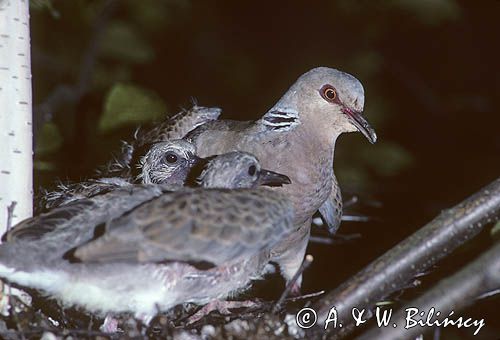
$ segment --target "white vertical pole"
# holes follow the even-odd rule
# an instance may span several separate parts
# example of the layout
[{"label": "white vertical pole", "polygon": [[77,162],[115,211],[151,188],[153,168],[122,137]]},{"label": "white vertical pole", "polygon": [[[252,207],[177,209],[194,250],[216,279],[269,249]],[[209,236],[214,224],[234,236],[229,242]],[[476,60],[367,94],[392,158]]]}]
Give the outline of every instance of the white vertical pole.
[{"label": "white vertical pole", "polygon": [[33,182],[32,178],[33,162],[32,135],[32,102],[31,79],[30,41],[29,18],[29,0],[0,0],[0,234],[5,231],[7,219],[7,209],[13,202],[17,202],[11,219],[13,224],[31,216],[33,211]]}]

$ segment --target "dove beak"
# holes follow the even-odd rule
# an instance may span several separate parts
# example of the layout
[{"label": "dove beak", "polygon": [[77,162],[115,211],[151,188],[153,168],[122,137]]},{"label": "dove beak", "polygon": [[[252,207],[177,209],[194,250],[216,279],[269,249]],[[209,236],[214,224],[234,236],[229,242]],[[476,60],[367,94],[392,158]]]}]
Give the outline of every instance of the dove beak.
[{"label": "dove beak", "polygon": [[198,164],[202,162],[203,161],[207,161],[203,158],[201,158],[195,155],[194,155],[190,158],[189,163],[192,167],[193,166]]},{"label": "dove beak", "polygon": [[355,111],[343,105],[342,110],[343,114],[344,113],[348,116],[351,123],[373,144],[377,141],[377,136],[375,131],[370,125],[366,119],[362,116],[361,112]]},{"label": "dove beak", "polygon": [[291,184],[291,181],[289,177],[285,175],[275,172],[263,169],[261,169],[258,183],[259,185],[276,186],[281,186],[284,184]]}]

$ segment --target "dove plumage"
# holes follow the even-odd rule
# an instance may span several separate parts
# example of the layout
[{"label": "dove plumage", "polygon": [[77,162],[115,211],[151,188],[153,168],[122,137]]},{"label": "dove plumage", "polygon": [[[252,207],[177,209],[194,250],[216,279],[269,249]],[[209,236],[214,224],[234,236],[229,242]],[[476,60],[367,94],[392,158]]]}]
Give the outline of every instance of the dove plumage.
[{"label": "dove plumage", "polygon": [[[169,175],[163,171],[149,173],[147,169],[155,169],[154,163],[159,161],[150,154],[159,142],[168,142],[173,141],[177,144],[182,143],[177,140],[185,136],[188,132],[205,123],[217,119],[221,113],[221,108],[210,108],[194,105],[188,110],[184,110],[158,124],[152,129],[146,131],[140,130],[136,131],[133,142],[123,142],[120,152],[98,172],[100,177],[77,183],[59,184],[56,190],[43,193],[38,201],[39,210],[51,209],[62,204],[66,204],[77,199],[88,197],[111,190],[118,187],[142,180],[142,183],[164,183],[164,177]],[[178,151],[183,152],[182,148],[186,148],[186,152],[191,148],[183,145],[177,145]],[[147,171],[143,171],[145,166]],[[175,143],[172,147],[176,147]]]},{"label": "dove plumage", "polygon": [[137,133],[135,143],[139,146],[147,145],[158,142],[181,138],[197,127],[210,121],[216,120],[222,112],[220,108],[210,107],[212,108],[193,105],[193,107],[187,110],[183,110],[161,123],[156,125],[153,129]]},{"label": "dove plumage", "polygon": [[[265,189],[254,188],[260,184],[289,182],[288,177],[261,169],[255,156],[235,152],[223,156],[224,162],[237,162],[231,166],[219,169],[217,157],[210,161],[201,179],[203,186],[208,187],[220,182],[215,173],[247,188],[233,190],[223,189],[187,188],[172,193],[167,185],[134,185],[56,208],[47,213],[21,223],[33,226],[43,224],[49,225],[42,234],[15,237],[0,246],[0,276],[13,282],[40,290],[67,306],[77,305],[95,313],[132,312],[146,321],[159,310],[165,310],[181,303],[190,302],[204,304],[215,299],[223,299],[247,288],[253,280],[258,279],[265,273],[267,264],[273,260],[270,249],[293,228],[293,207],[282,194]],[[196,268],[201,263],[211,265],[208,269]],[[98,230],[101,223],[107,223],[103,231]],[[70,262],[74,257],[81,262]],[[116,200],[120,200],[120,204],[111,204]],[[125,209],[121,204],[130,204]]]},{"label": "dove plumage", "polygon": [[332,189],[328,197],[322,205],[320,206],[319,211],[323,218],[330,234],[335,234],[339,227],[342,219],[343,213],[342,209],[343,205],[342,197],[340,187],[335,176],[333,174],[332,179]]},{"label": "dove plumage", "polygon": [[186,181],[189,171],[198,159],[195,155],[196,151],[194,145],[183,140],[172,140],[153,144],[149,150],[140,160],[138,167],[141,170],[136,179],[145,184],[149,184],[153,183],[158,184],[166,184],[182,187]]},{"label": "dove plumage", "polygon": [[124,142],[121,149],[120,153],[110,161],[99,171],[100,177],[120,177],[125,178],[134,176],[133,172],[140,159],[146,152],[150,148],[151,144],[183,138],[189,132],[199,126],[210,121],[215,120],[221,115],[221,109],[214,107],[211,108],[194,105],[190,109],[181,111],[173,116],[166,119],[148,130],[142,129],[138,129],[134,135],[134,139],[130,142]]},{"label": "dove plumage", "polygon": [[[83,198],[55,208],[47,212],[20,222],[3,236],[8,242],[19,241],[31,242],[43,238],[43,242],[54,242],[54,248],[62,249],[63,252],[79,244],[82,239],[91,239],[94,233],[94,227],[119,217],[128,211],[145,202],[166,192],[178,189],[178,187],[166,185],[145,185],[138,184],[115,188],[109,192],[99,194],[88,198]],[[59,253],[50,252],[57,257]],[[56,230],[56,233],[51,233]]]},{"label": "dove plumage", "polygon": [[134,261],[141,262],[160,262],[166,260],[188,262],[207,262],[213,265],[219,265],[237,257],[248,257],[264,246],[277,243],[289,230],[285,217],[291,216],[288,201],[262,189],[250,190],[199,189],[192,191],[183,191],[161,196],[139,207],[132,212],[111,222],[107,227],[105,235],[77,249],[74,256],[84,262]]},{"label": "dove plumage", "polygon": [[[302,75],[270,110],[260,119],[254,122],[244,122],[217,120],[205,124],[190,132],[185,138],[196,145],[198,155],[203,157],[235,150],[250,152],[258,157],[263,167],[286,174],[290,177],[292,184],[275,190],[283,192],[294,204],[296,233],[287,239],[273,251],[282,255],[279,264],[285,277],[291,279],[302,262],[309,236],[311,217],[319,208],[335,227],[337,217],[332,215],[333,208],[338,207],[335,203],[336,194],[331,196],[332,189],[336,184],[333,169],[334,150],[337,137],[342,133],[358,131],[362,132],[372,143],[376,141],[376,134],[362,115],[364,104],[364,90],[360,82],[354,77],[348,74],[331,68],[318,67]],[[322,208],[329,196],[333,200]]]},{"label": "dove plumage", "polygon": [[208,262],[218,265],[236,256],[249,256],[254,250],[267,242],[276,243],[283,234],[282,225],[288,226],[287,221],[282,221],[281,216],[293,216],[289,202],[281,194],[262,189],[247,190],[263,184],[278,184],[289,183],[288,177],[261,168],[259,162],[253,155],[242,152],[232,152],[214,158],[200,176],[199,180],[203,189],[185,190],[163,195],[112,221],[106,227],[106,233],[101,237],[75,250],[75,255],[79,260],[92,262],[125,261],[150,262],[174,258],[181,261]]},{"label": "dove plumage", "polygon": [[138,167],[140,172],[136,179],[133,178],[109,177],[93,179],[77,183],[67,184],[59,184],[58,190],[46,193],[42,198],[42,205],[45,209],[49,209],[81,199],[90,197],[108,192],[120,187],[125,187],[137,182],[147,184],[151,183],[160,184],[168,184],[174,186],[182,187],[192,166],[198,161],[194,145],[186,141],[177,139],[153,144],[147,152],[140,160]]}]

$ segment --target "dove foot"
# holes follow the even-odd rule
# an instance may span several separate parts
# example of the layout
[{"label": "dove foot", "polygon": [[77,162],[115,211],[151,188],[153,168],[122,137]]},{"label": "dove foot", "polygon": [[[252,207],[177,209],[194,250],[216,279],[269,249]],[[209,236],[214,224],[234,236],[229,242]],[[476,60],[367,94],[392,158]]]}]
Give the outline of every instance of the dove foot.
[{"label": "dove foot", "polygon": [[290,296],[295,297],[302,295],[301,292],[301,284],[296,281],[292,283],[290,290]]},{"label": "dove foot", "polygon": [[233,301],[215,300],[210,302],[194,314],[187,319],[187,325],[190,325],[200,320],[209,314],[213,311],[217,311],[221,314],[226,315],[231,315],[230,309],[243,308],[254,308],[260,306],[257,302],[252,301],[248,300],[244,301]]},{"label": "dove foot", "polygon": [[118,320],[114,318],[111,314],[107,314],[102,325],[99,327],[100,331],[104,332],[105,333],[115,333],[119,330],[118,327]]}]

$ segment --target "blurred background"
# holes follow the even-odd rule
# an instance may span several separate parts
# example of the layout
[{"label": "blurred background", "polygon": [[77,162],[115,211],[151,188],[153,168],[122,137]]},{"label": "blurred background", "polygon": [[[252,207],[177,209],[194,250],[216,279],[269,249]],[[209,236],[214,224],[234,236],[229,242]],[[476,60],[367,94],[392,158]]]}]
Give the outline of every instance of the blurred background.
[{"label": "blurred background", "polygon": [[[334,67],[355,75],[365,86],[365,115],[380,136],[377,144],[371,146],[361,134],[344,135],[337,142],[335,169],[346,200],[355,194],[361,201],[350,210],[374,217],[369,223],[343,223],[339,233],[361,236],[333,245],[311,244],[308,251],[316,260],[304,276],[304,293],[332,289],[445,209],[457,203],[500,175],[500,115],[496,101],[500,96],[499,59],[499,28],[500,1],[416,0],[356,1],[351,0],[264,2],[255,1],[119,0],[31,0],[33,80],[35,114],[35,189],[54,187],[56,180],[77,181],[93,176],[95,168],[108,160],[112,152],[119,149],[121,139],[128,141],[138,124],[145,125],[190,106],[193,98],[202,106],[220,106],[223,110],[223,118],[246,120],[257,118],[267,111],[302,73],[316,66]],[[491,245],[500,235],[489,227],[478,237],[458,250],[452,258],[440,262],[433,273],[420,278],[422,284],[393,299],[402,305],[442,278],[456,271]],[[493,339],[500,334],[499,296],[480,301],[462,314],[485,319],[487,325],[475,339]],[[446,328],[442,339],[472,338],[472,331]],[[282,291],[282,281],[264,285],[262,296],[273,299]]]}]

